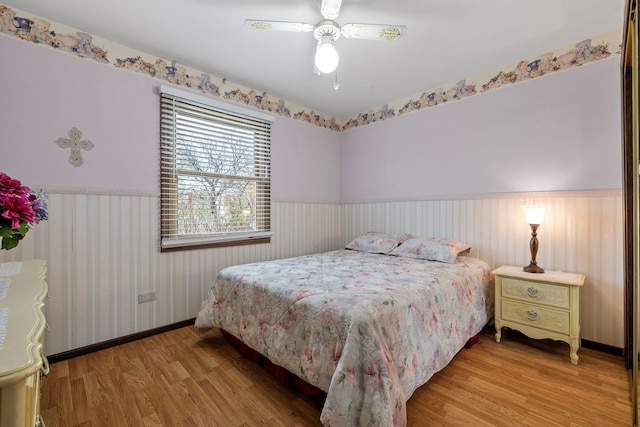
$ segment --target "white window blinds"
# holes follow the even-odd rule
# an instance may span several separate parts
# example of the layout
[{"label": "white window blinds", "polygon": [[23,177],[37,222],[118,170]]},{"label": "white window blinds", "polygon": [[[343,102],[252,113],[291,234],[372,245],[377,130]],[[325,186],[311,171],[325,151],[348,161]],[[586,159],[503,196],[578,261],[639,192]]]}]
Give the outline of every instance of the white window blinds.
[{"label": "white window blinds", "polygon": [[236,106],[231,106],[200,96],[163,86],[161,90],[161,247],[165,250],[189,246],[213,246],[268,242],[271,234],[270,223],[270,130],[273,117]]}]

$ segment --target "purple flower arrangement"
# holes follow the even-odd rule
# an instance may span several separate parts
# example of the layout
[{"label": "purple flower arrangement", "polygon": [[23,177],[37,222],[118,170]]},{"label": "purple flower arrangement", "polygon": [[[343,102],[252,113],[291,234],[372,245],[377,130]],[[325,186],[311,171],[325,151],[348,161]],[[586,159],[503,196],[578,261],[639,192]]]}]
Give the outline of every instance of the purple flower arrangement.
[{"label": "purple flower arrangement", "polygon": [[20,241],[26,234],[33,224],[37,224],[42,220],[47,220],[47,196],[43,191],[35,192],[28,187],[22,185],[20,181],[13,179],[0,171],[0,237],[2,241],[0,249],[8,250],[16,247]]}]

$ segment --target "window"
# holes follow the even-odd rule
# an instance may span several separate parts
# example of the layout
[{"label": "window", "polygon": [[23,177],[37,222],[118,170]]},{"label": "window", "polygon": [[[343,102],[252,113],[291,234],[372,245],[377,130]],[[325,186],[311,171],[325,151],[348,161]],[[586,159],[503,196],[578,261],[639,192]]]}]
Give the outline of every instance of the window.
[{"label": "window", "polygon": [[270,225],[270,129],[273,117],[237,106],[229,105],[204,97],[163,86],[161,90],[161,250],[168,250],[187,247],[210,247],[269,242],[271,234]]}]

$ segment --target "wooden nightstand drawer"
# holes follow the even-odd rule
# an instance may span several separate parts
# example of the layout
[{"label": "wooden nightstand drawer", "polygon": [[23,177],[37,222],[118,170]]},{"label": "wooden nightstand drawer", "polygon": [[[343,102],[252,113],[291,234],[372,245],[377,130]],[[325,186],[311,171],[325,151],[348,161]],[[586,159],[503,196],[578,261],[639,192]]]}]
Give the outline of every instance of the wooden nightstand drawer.
[{"label": "wooden nightstand drawer", "polygon": [[502,300],[502,319],[508,320],[526,325],[530,325],[540,329],[544,329],[564,334],[570,334],[570,313],[566,311],[552,309],[535,305],[516,302],[507,300]]},{"label": "wooden nightstand drawer", "polygon": [[505,265],[493,271],[495,278],[495,313],[496,341],[500,342],[503,326],[517,330],[535,339],[547,339],[561,340],[570,344],[570,363],[577,364],[579,359],[577,353],[580,346],[580,288],[584,285],[585,275],[560,271],[547,271],[543,273],[534,273],[524,272],[522,267]]},{"label": "wooden nightstand drawer", "polygon": [[556,285],[509,278],[505,277],[502,281],[502,297],[524,301],[534,302],[548,306],[552,306],[560,308],[569,309],[570,294],[570,290],[568,286]]}]

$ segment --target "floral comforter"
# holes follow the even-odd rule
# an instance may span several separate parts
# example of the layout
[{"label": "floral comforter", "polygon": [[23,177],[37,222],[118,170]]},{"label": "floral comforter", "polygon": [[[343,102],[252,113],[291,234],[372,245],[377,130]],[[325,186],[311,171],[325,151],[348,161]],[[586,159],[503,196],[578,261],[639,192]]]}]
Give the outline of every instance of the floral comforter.
[{"label": "floral comforter", "polygon": [[493,311],[493,288],[491,270],[485,262],[472,257],[461,256],[452,264],[346,250],[339,250],[320,254],[228,267],[219,273],[197,317],[195,326],[202,334],[213,327],[223,328],[272,361],[327,393],[320,421],[326,426],[406,426],[406,402],[415,390],[449,363],[466,342],[483,328]]}]

